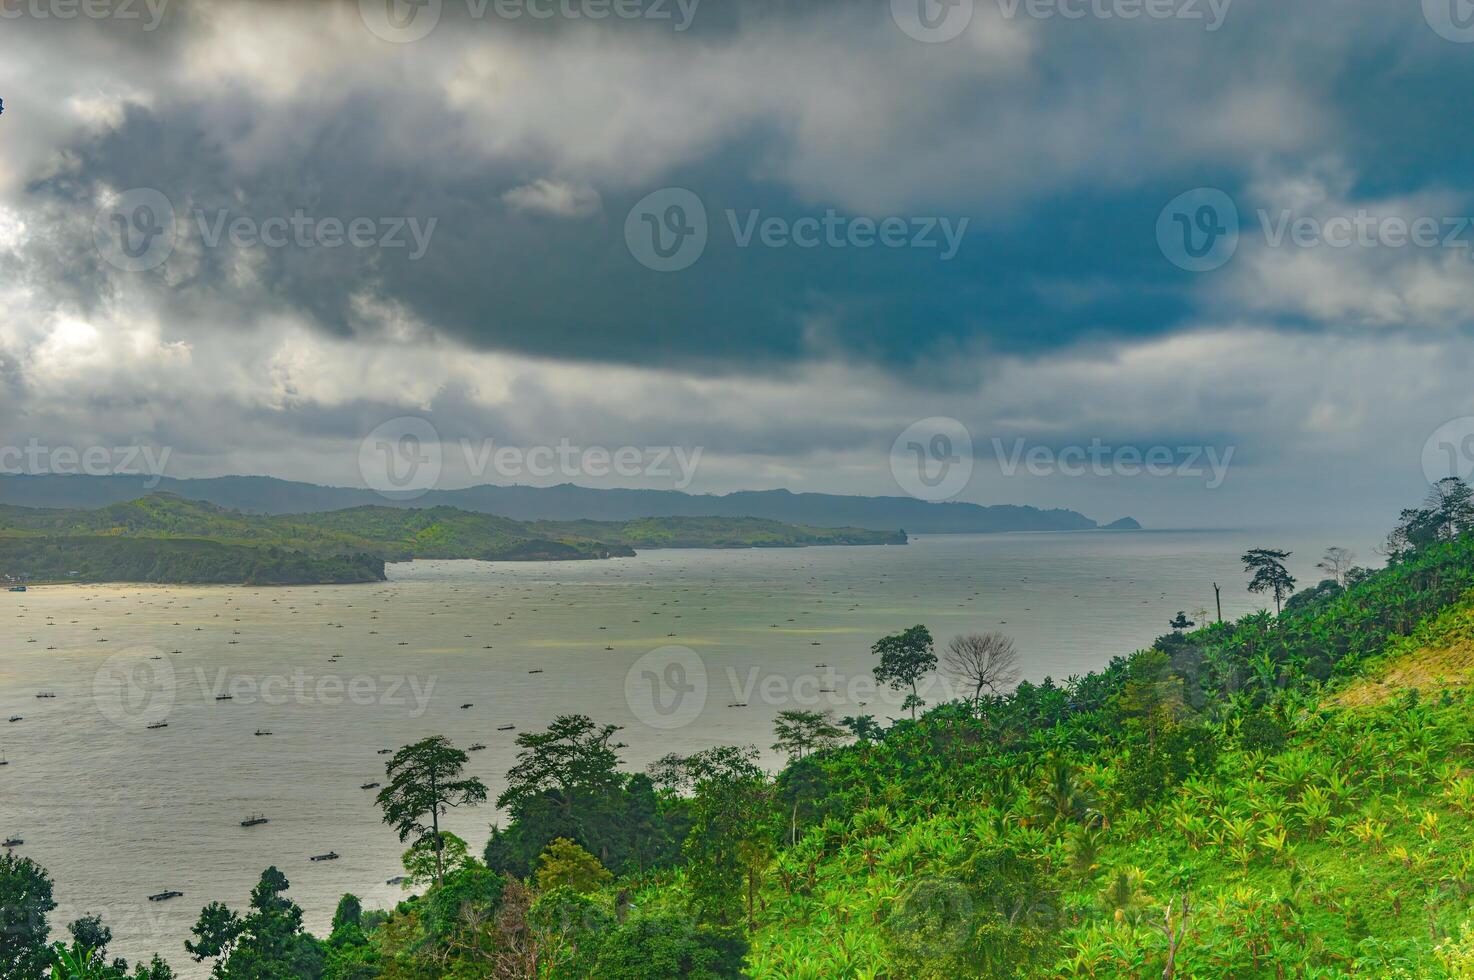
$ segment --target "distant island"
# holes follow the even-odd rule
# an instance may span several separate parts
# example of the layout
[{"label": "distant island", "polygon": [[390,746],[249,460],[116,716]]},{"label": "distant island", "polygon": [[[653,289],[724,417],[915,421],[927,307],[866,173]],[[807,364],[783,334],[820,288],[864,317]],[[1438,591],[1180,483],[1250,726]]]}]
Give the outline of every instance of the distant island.
[{"label": "distant island", "polygon": [[385,580],[385,563],[418,559],[470,559],[496,561],[597,560],[634,556],[636,548],[736,548],[906,544],[905,532],[801,526],[754,518],[651,518],[621,522],[573,521],[522,521],[447,507],[415,509],[378,505],[326,512],[285,515],[250,514],[163,492],[94,509],[35,508],[0,504],[0,578],[12,581],[122,581],[158,583],[275,585],[357,583]]},{"label": "distant island", "polygon": [[[366,489],[330,487],[259,476],[233,476],[205,479],[150,478],[143,476],[0,475],[0,504],[52,508],[95,508],[133,500],[156,489],[250,514],[277,515],[313,513],[365,506],[420,509],[448,507],[523,521],[575,521],[628,522],[651,517],[754,518],[816,528],[848,528],[887,531],[903,528],[912,533],[985,533],[1098,530],[1103,525],[1073,510],[963,503],[930,503],[908,497],[871,497],[769,490],[706,495],[669,490],[597,489],[568,484],[546,487],[482,485],[459,490],[433,491],[413,499],[393,500]],[[1103,527],[1114,530],[1137,530],[1141,526],[1129,516]]]}]

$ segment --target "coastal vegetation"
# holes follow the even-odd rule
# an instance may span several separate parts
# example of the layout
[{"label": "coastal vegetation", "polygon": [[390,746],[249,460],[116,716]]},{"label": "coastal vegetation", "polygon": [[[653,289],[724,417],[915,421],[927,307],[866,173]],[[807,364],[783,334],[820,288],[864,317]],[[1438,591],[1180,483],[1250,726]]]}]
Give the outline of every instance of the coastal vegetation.
[{"label": "coastal vegetation", "polygon": [[381,506],[282,516],[249,515],[167,493],[157,494],[88,511],[0,506],[0,579],[42,581],[128,581],[172,583],[273,585],[378,581],[384,579],[384,563],[422,559],[468,559],[506,561],[593,560],[633,556],[636,548],[727,548],[905,544],[905,533],[839,528],[810,528],[751,518],[656,518],[623,522],[524,522],[446,507],[411,509]]},{"label": "coastal vegetation", "polygon": [[[1250,552],[1244,563],[1283,609],[1201,626],[1181,613],[1152,645],[1084,676],[1003,684],[1016,666],[1007,637],[961,637],[937,659],[930,630],[918,624],[874,643],[876,678],[910,694],[898,719],[793,710],[780,715],[773,746],[789,758],[777,774],[762,769],[755,746],[719,746],[630,773],[622,766],[618,728],[578,714],[518,735],[519,756],[496,803],[506,817],[479,852],[427,819],[446,805],[474,805],[487,791],[459,778],[459,750],[435,739],[402,749],[390,766],[398,787],[379,802],[410,847],[404,865],[420,893],[373,914],[345,896],[328,938],[307,935],[281,872],[268,868],[243,912],[215,904],[203,910],[188,951],[224,980],[285,976],[338,978],[997,977],[1469,977],[1474,971],[1474,632],[1474,508],[1459,487],[1441,486],[1434,500],[1401,516],[1380,571],[1348,565],[1318,585],[1293,594],[1275,548]],[[0,890],[30,908],[29,929],[0,934],[0,957],[19,977],[128,975],[75,970],[88,948],[76,938],[46,946],[40,869],[12,857],[0,870]],[[964,700],[922,706],[911,685],[916,672],[950,666],[968,681]]]}]

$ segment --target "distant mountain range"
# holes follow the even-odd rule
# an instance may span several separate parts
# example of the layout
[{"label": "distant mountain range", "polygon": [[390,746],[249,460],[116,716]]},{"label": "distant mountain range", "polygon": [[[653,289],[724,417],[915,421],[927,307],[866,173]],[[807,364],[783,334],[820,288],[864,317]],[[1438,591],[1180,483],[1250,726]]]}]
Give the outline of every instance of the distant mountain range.
[{"label": "distant mountain range", "polygon": [[914,533],[991,533],[1029,531],[1134,530],[1141,526],[1131,517],[1103,525],[1074,511],[1010,505],[983,506],[969,503],[929,503],[907,497],[873,497],[791,492],[787,490],[741,491],[723,495],[700,495],[668,490],[597,489],[568,484],[546,487],[481,485],[459,490],[433,491],[412,499],[389,499],[371,490],[323,486],[254,475],[200,479],[163,478],[156,484],[146,476],[0,475],[0,503],[22,506],[77,509],[96,508],[135,499],[157,490],[249,513],[276,515],[322,512],[371,505],[414,508],[451,507],[524,521],[621,521],[665,517],[750,517],[814,527],[845,527]]}]

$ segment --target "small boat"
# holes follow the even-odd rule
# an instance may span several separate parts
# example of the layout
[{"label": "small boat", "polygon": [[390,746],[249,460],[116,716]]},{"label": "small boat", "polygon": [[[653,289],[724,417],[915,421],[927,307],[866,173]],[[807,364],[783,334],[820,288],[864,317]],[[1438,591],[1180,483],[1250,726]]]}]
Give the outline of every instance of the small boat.
[{"label": "small boat", "polygon": [[56,693],[48,692],[41,692],[36,694],[37,699],[52,699],[57,697]]},{"label": "small boat", "polygon": [[255,736],[269,736],[273,734],[271,731],[261,729],[257,729],[254,733]]},{"label": "small boat", "polygon": [[386,885],[397,886],[402,884],[408,880],[405,876],[397,876],[386,880]]},{"label": "small boat", "polygon": [[391,754],[394,750],[386,748],[376,751],[380,755]]},{"label": "small boat", "polygon": [[371,782],[360,785],[362,790],[369,790],[378,788],[382,785],[378,782]]},{"label": "small boat", "polygon": [[261,814],[251,816],[240,822],[240,827],[252,827],[265,824],[270,821]]},{"label": "small boat", "polygon": [[9,592],[16,593],[22,593],[27,592],[27,586],[13,586],[8,589]]},{"label": "small boat", "polygon": [[325,854],[310,857],[310,860],[314,862],[330,861],[339,859],[339,855],[335,852],[331,851]]},{"label": "small boat", "polygon": [[509,724],[507,725],[500,726],[496,729],[499,731],[509,731],[514,730],[514,726]]},{"label": "small boat", "polygon": [[532,669],[527,672],[530,674],[540,674],[545,671],[542,669]]},{"label": "small boat", "polygon": [[473,703],[465,703],[460,706],[460,710],[467,710],[475,706]]},{"label": "small boat", "polygon": [[468,752],[482,751],[486,749],[486,745],[480,743],[476,743],[468,747]]},{"label": "small boat", "polygon": [[8,722],[12,723],[17,722],[23,720],[23,717],[18,715],[13,715],[8,718]]},{"label": "small boat", "polygon": [[9,764],[8,760],[4,756],[0,756],[0,768]]},{"label": "small boat", "polygon": [[219,695],[215,696],[215,700],[218,701],[232,700],[234,695],[226,694],[224,695]]},{"label": "small boat", "polygon": [[179,891],[170,890],[148,896],[150,902],[161,902],[170,900],[178,897],[182,897],[183,893]]},{"label": "small boat", "polygon": [[24,840],[17,837],[12,837],[0,842],[0,846],[7,848],[11,848],[20,846],[24,844]]},{"label": "small boat", "polygon": [[169,727],[168,726],[167,722],[160,721],[147,725],[145,729],[151,730],[155,730]]}]

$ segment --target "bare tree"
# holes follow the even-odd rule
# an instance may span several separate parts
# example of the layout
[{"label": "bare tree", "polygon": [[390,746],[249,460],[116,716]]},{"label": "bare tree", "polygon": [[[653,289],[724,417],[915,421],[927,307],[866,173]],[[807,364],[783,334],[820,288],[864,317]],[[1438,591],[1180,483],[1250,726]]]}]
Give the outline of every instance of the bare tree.
[{"label": "bare tree", "polygon": [[1021,676],[1015,644],[1011,638],[999,632],[990,632],[983,634],[958,635],[951,640],[946,651],[944,665],[948,671],[964,680],[973,689],[972,702],[975,708],[985,691],[996,695],[1016,684]]},{"label": "bare tree", "polygon": [[1348,549],[1340,547],[1331,547],[1326,549],[1321,560],[1316,567],[1326,572],[1341,586],[1345,586],[1346,576],[1352,567],[1356,557],[1355,553]]}]

